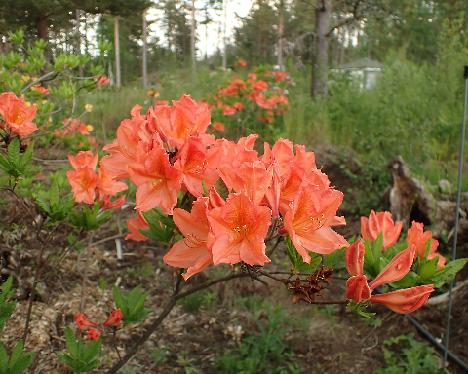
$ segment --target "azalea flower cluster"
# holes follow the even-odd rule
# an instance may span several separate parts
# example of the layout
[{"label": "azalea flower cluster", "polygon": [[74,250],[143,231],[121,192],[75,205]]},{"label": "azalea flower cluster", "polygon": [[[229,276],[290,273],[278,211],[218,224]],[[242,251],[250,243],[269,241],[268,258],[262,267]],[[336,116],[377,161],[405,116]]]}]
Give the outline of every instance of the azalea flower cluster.
[{"label": "azalea flower cluster", "polygon": [[86,332],[86,336],[88,340],[98,340],[102,334],[105,328],[117,328],[121,324],[123,317],[123,313],[121,309],[113,309],[108,317],[102,324],[103,328],[101,328],[99,328],[99,324],[88,319],[85,313],[77,313],[74,317],[75,323],[79,330]]},{"label": "azalea flower cluster", "polygon": [[106,209],[118,208],[123,205],[125,199],[124,194],[112,201],[111,198],[129,187],[123,182],[115,180],[113,176],[107,171],[105,166],[101,165],[97,171],[98,157],[90,151],[81,151],[75,156],[68,155],[69,162],[74,169],[67,171],[67,176],[73,192],[76,203],[94,204],[97,197],[100,206]]},{"label": "azalea flower cluster", "polygon": [[22,98],[20,98],[12,92],[5,92],[0,94],[0,115],[3,121],[0,120],[0,130],[5,132],[5,137],[8,137],[13,134],[22,137],[26,137],[38,129],[36,125],[33,121],[36,115],[37,107],[33,104],[28,103]]},{"label": "azalea flower cluster", "polygon": [[272,123],[276,117],[283,114],[289,103],[287,95],[288,75],[286,72],[274,71],[270,71],[263,73],[250,73],[245,80],[237,76],[231,79],[228,85],[219,89],[213,100],[214,116],[220,121],[215,121],[216,125],[216,130],[223,131],[225,122],[229,121],[227,117],[232,117],[245,111],[251,111],[255,120],[264,123]]},{"label": "azalea flower cluster", "polygon": [[[333,230],[332,226],[345,224],[344,218],[335,216],[344,195],[332,187],[327,176],[316,167],[314,153],[281,138],[272,146],[264,142],[262,156],[254,148],[257,135],[240,138],[237,143],[206,133],[211,121],[210,110],[206,103],[198,103],[186,95],[171,104],[157,103],[142,116],[140,107],[133,108],[130,119],[123,120],[117,131],[116,139],[103,149],[110,154],[102,159],[99,174],[94,171],[98,161],[88,153],[82,155],[83,161],[69,158],[76,170],[68,173],[76,201],[90,203],[102,192],[102,185],[114,185],[103,193],[110,195],[124,188],[121,181],[130,179],[136,186],[136,204],[137,216],[128,221],[129,232],[127,239],[146,240],[141,231],[149,227],[143,213],[156,208],[167,215],[172,215],[175,224],[184,237],[175,244],[164,257],[164,261],[171,266],[187,269],[185,280],[212,264],[234,264],[242,262],[251,265],[263,265],[270,261],[265,252],[265,241],[287,233],[304,261],[311,262],[310,252],[326,254],[348,245],[345,239]],[[191,196],[189,210],[182,209],[183,194]],[[98,182],[103,169],[106,183]]]},{"label": "azalea flower cluster", "polygon": [[[402,280],[410,271],[417,258],[431,260],[439,256],[437,267],[442,268],[445,264],[445,258],[437,253],[438,241],[433,239],[430,231],[424,231],[423,224],[413,221],[407,236],[407,248],[396,254],[370,283],[364,271],[366,248],[362,241],[358,240],[346,249],[346,269],[351,276],[347,282],[347,298],[358,303],[364,302],[379,303],[384,305],[395,312],[404,314],[412,312],[423,306],[434,289],[434,284],[426,284],[384,293],[377,293],[373,292],[380,286]],[[402,228],[402,222],[394,222],[389,212],[377,212],[372,211],[370,217],[361,217],[361,231],[363,240],[368,243],[378,240],[382,235],[382,251],[387,251],[398,241]]]}]

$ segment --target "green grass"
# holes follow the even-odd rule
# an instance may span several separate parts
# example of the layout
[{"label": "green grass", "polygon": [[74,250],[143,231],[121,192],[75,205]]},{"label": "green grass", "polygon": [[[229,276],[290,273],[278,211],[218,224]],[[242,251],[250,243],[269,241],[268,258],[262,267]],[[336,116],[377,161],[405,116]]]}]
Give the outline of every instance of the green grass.
[{"label": "green grass", "polygon": [[384,355],[385,367],[374,371],[374,374],[430,374],[445,373],[439,367],[440,361],[434,350],[428,344],[417,341],[413,335],[402,335],[397,337],[391,338],[384,341]]}]

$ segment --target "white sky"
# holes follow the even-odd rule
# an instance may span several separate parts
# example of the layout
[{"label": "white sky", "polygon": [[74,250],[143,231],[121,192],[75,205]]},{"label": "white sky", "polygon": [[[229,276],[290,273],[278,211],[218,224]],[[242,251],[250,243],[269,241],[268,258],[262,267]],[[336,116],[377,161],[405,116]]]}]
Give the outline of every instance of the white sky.
[{"label": "white sky", "polygon": [[[198,57],[204,56],[206,51],[210,55],[216,52],[218,47],[222,49],[223,25],[223,10],[216,11],[210,10],[209,12],[213,21],[207,26],[200,24],[205,16],[205,12],[200,10],[196,10],[197,28],[197,45],[196,43]],[[239,17],[246,17],[251,8],[253,0],[224,0],[226,3],[226,34],[228,41],[232,40],[234,28],[242,23]],[[147,20],[150,25],[149,30],[149,36],[155,35],[164,43],[164,30],[162,27],[162,12],[150,7],[147,14]],[[198,9],[202,8],[204,2],[195,0],[195,8]]]}]

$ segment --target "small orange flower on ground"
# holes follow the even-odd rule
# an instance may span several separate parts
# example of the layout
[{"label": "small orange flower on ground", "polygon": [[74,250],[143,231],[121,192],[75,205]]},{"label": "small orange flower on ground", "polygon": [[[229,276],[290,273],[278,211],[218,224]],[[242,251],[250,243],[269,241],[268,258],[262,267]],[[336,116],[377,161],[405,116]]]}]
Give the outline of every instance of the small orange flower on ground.
[{"label": "small orange flower on ground", "polygon": [[184,239],[178,241],[168,252],[163,258],[165,263],[171,266],[187,269],[182,278],[186,280],[193,275],[200,272],[213,263],[213,257],[208,243],[209,241],[210,228],[207,215],[209,199],[205,197],[201,197],[193,203],[191,213],[179,208],[174,209],[173,219],[180,232],[184,235]]},{"label": "small orange flower on ground", "polygon": [[80,330],[86,330],[91,328],[95,328],[99,325],[97,323],[90,321],[84,313],[77,313],[74,317],[75,322],[77,326]]},{"label": "small orange flower on ground", "polygon": [[256,206],[248,197],[243,194],[231,194],[228,198],[224,206],[211,210],[208,214],[208,218],[214,237],[214,242],[212,248],[214,264],[225,263],[233,264],[243,261],[250,265],[263,265],[271,260],[265,254],[265,245],[264,240],[271,222],[271,211],[268,207],[262,206]]},{"label": "small orange flower on ground", "polygon": [[38,129],[36,125],[32,121],[36,114],[36,105],[28,105],[23,99],[19,98],[12,92],[5,92],[0,94],[0,113],[10,130],[21,137],[26,137]]},{"label": "small orange flower on ground", "polygon": [[101,336],[103,331],[100,329],[91,329],[87,331],[87,335],[86,335],[88,340],[95,341],[99,340],[100,336]]},{"label": "small orange flower on ground", "polygon": [[118,327],[120,324],[123,318],[123,313],[121,309],[115,309],[113,310],[112,310],[109,316],[103,324],[103,326],[108,327]]},{"label": "small orange flower on ground", "polygon": [[361,217],[361,232],[364,240],[376,240],[381,233],[383,236],[383,249],[385,250],[392,246],[397,242],[400,235],[403,223],[399,221],[395,223],[390,212],[376,212],[372,210],[369,218],[365,217]]}]

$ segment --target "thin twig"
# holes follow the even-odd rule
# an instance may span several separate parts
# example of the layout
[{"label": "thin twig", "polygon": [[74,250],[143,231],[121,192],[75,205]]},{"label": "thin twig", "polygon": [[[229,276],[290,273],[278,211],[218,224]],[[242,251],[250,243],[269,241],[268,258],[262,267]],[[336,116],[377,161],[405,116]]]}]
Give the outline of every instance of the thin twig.
[{"label": "thin twig", "polygon": [[224,277],[213,280],[191,288],[183,293],[176,293],[180,290],[176,283],[175,291],[164,307],[162,311],[158,316],[147,328],[141,336],[137,339],[133,345],[123,357],[107,371],[107,374],[114,374],[128,362],[137,352],[140,346],[145,343],[154,332],[169,314],[175,306],[177,301],[178,300],[218,283],[230,280],[250,276],[245,273],[236,273]]}]

